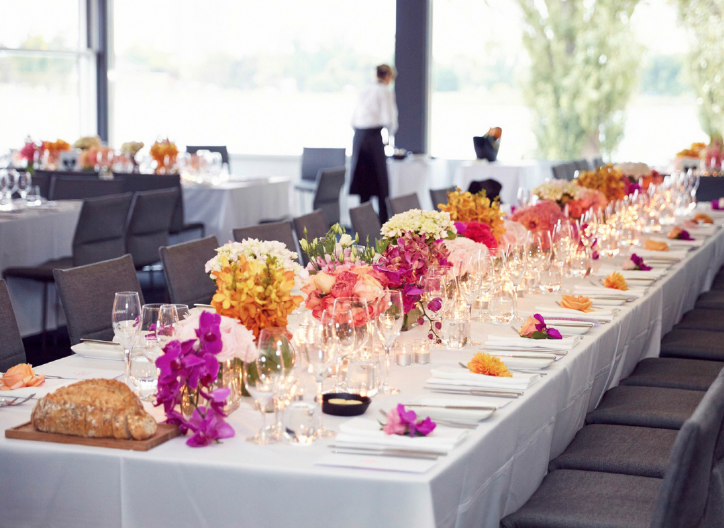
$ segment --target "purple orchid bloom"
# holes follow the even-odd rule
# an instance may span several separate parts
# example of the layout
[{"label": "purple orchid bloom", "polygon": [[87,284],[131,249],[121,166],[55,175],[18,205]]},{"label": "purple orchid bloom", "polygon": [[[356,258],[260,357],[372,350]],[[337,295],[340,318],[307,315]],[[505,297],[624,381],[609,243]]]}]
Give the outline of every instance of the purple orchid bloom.
[{"label": "purple orchid bloom", "polygon": [[457,232],[458,235],[462,235],[466,231],[467,227],[464,223],[460,222],[454,222]]},{"label": "purple orchid bloom", "polygon": [[415,433],[422,436],[427,436],[435,429],[437,424],[431,420],[429,416],[422,421],[414,425],[414,434],[412,430],[413,426],[411,426],[411,434],[413,437]]},{"label": "purple orchid bloom", "polygon": [[213,409],[200,406],[193,413],[189,421],[189,428],[195,433],[186,441],[187,445],[194,447],[206,446],[220,439],[234,437],[235,433],[232,427],[223,420]]},{"label": "purple orchid bloom", "polygon": [[644,264],[644,262],[643,258],[634,253],[634,254],[631,255],[630,260],[635,264],[636,268],[637,269],[643,271],[648,271],[652,269],[652,267]]},{"label": "purple orchid bloom", "polygon": [[540,322],[535,325],[536,331],[540,332],[544,332],[546,328],[545,320],[544,319],[542,315],[538,314],[534,314],[534,318]]},{"label": "purple orchid bloom", "polygon": [[402,424],[407,425],[413,424],[416,422],[417,418],[416,412],[412,410],[408,411],[405,408],[403,404],[398,404],[397,409],[398,415],[400,416],[400,420]]},{"label": "purple orchid bloom", "polygon": [[685,230],[683,230],[679,233],[678,238],[680,240],[687,240],[689,241],[694,240],[693,236],[692,238],[689,232]]},{"label": "purple orchid bloom", "polygon": [[712,209],[715,210],[720,210],[721,208],[719,202],[719,200],[713,200],[711,203]]},{"label": "purple orchid bloom", "polygon": [[550,339],[562,339],[562,336],[558,330],[554,328],[547,328],[547,334]]},{"label": "purple orchid bloom", "polygon": [[439,311],[442,307],[442,301],[440,297],[436,297],[428,303],[427,308],[432,311],[435,312]]}]

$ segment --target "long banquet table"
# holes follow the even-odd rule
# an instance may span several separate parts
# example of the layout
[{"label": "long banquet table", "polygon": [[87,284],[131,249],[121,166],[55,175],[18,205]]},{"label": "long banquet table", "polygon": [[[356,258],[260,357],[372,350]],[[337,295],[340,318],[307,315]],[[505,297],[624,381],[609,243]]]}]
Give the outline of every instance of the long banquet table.
[{"label": "long banquet table", "polygon": [[[420,474],[321,466],[315,464],[329,453],[326,440],[304,448],[285,444],[258,446],[243,441],[260,427],[259,414],[247,403],[229,417],[237,436],[212,447],[193,449],[178,437],[146,453],[16,440],[0,439],[0,517],[9,526],[123,527],[230,526],[276,527],[281,526],[344,526],[348,528],[390,526],[445,527],[497,527],[500,518],[522,506],[545,476],[549,459],[562,452],[605,391],[630,373],[639,359],[658,355],[660,339],[694,303],[700,292],[709,288],[713,275],[724,262],[724,231],[719,230],[651,286],[644,296],[621,307],[617,318],[590,331],[573,350],[549,367],[541,380],[469,433],[465,440],[427,472]],[[376,396],[365,417],[376,420],[378,412],[421,395],[431,366],[394,367],[391,381],[403,390],[398,396]],[[44,365],[37,371],[62,375],[70,369],[99,369],[111,376],[121,373],[122,362],[83,359],[75,356]],[[0,424],[5,430],[29,419],[31,405],[0,409]],[[469,347],[461,351],[433,350],[433,365],[467,361],[477,348]],[[473,338],[481,342],[487,334],[512,335],[510,327],[474,322]],[[519,310],[530,310],[542,304],[553,305],[560,295],[529,295],[519,301]],[[344,419],[325,415],[325,426],[335,430]],[[423,338],[424,330],[419,328],[403,334],[403,340]],[[588,279],[572,279],[565,282],[565,288]],[[620,266],[624,257],[612,260]],[[160,418],[157,408],[150,411]]]}]

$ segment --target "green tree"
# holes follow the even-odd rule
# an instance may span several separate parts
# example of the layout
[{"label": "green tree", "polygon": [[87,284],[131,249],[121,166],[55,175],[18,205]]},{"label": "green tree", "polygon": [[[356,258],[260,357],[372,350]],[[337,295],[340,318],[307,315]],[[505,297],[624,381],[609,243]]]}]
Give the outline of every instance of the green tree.
[{"label": "green tree", "polygon": [[721,35],[724,15],[724,0],[678,0],[679,15],[684,27],[689,28],[690,40],[690,48],[688,61],[691,87],[697,95],[700,123],[704,131],[711,136],[717,134],[721,135],[724,130],[724,42]]},{"label": "green tree", "polygon": [[630,36],[630,19],[639,0],[517,0],[523,11],[525,24],[523,42],[531,60],[530,74],[524,94],[535,115],[535,132],[541,154],[550,159],[572,159],[583,155],[591,157],[603,152],[609,154],[622,139],[625,120],[624,111],[636,85],[640,53]]}]

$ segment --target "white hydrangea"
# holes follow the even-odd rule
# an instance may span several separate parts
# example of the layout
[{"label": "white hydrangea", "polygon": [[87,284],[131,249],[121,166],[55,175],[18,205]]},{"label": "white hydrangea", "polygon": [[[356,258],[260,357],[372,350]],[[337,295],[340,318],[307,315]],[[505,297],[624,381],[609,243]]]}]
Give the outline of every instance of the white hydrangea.
[{"label": "white hydrangea", "polygon": [[276,241],[261,241],[257,239],[246,239],[241,242],[230,242],[216,249],[218,255],[206,262],[205,269],[206,273],[210,273],[221,270],[220,257],[225,257],[232,262],[238,260],[243,254],[249,260],[266,260],[268,256],[276,257],[278,262],[286,269],[292,271],[298,276],[302,271],[302,267],[298,264],[298,253],[288,250],[284,243]]},{"label": "white hydrangea", "polygon": [[640,178],[651,174],[651,168],[647,164],[639,162],[628,162],[624,163],[621,163],[615,166],[620,169],[623,175],[631,177],[637,180]]},{"label": "white hydrangea", "polygon": [[381,233],[384,237],[391,238],[397,238],[402,236],[403,232],[409,231],[418,234],[425,233],[426,237],[438,240],[444,239],[448,237],[448,231],[455,233],[457,232],[448,212],[424,211],[417,209],[414,209],[395,215],[382,226]]},{"label": "white hydrangea", "polygon": [[565,193],[567,194],[575,199],[579,199],[582,188],[573,182],[571,181],[556,179],[549,179],[544,182],[533,189],[533,193],[541,199],[546,200],[559,201]]}]

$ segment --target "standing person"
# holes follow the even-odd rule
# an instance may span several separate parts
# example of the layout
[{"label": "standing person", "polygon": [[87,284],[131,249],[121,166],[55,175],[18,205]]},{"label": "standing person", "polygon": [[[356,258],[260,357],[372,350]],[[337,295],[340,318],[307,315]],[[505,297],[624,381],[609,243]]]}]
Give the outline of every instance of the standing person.
[{"label": "standing person", "polygon": [[350,194],[358,194],[362,202],[369,201],[372,196],[378,196],[380,221],[385,222],[388,218],[385,200],[389,192],[389,185],[384,145],[381,133],[382,128],[386,128],[390,137],[394,135],[398,127],[398,112],[394,94],[389,86],[396,76],[394,69],[385,63],[376,68],[377,81],[361,93],[351,121],[354,130],[353,149],[351,161],[351,177]]}]

